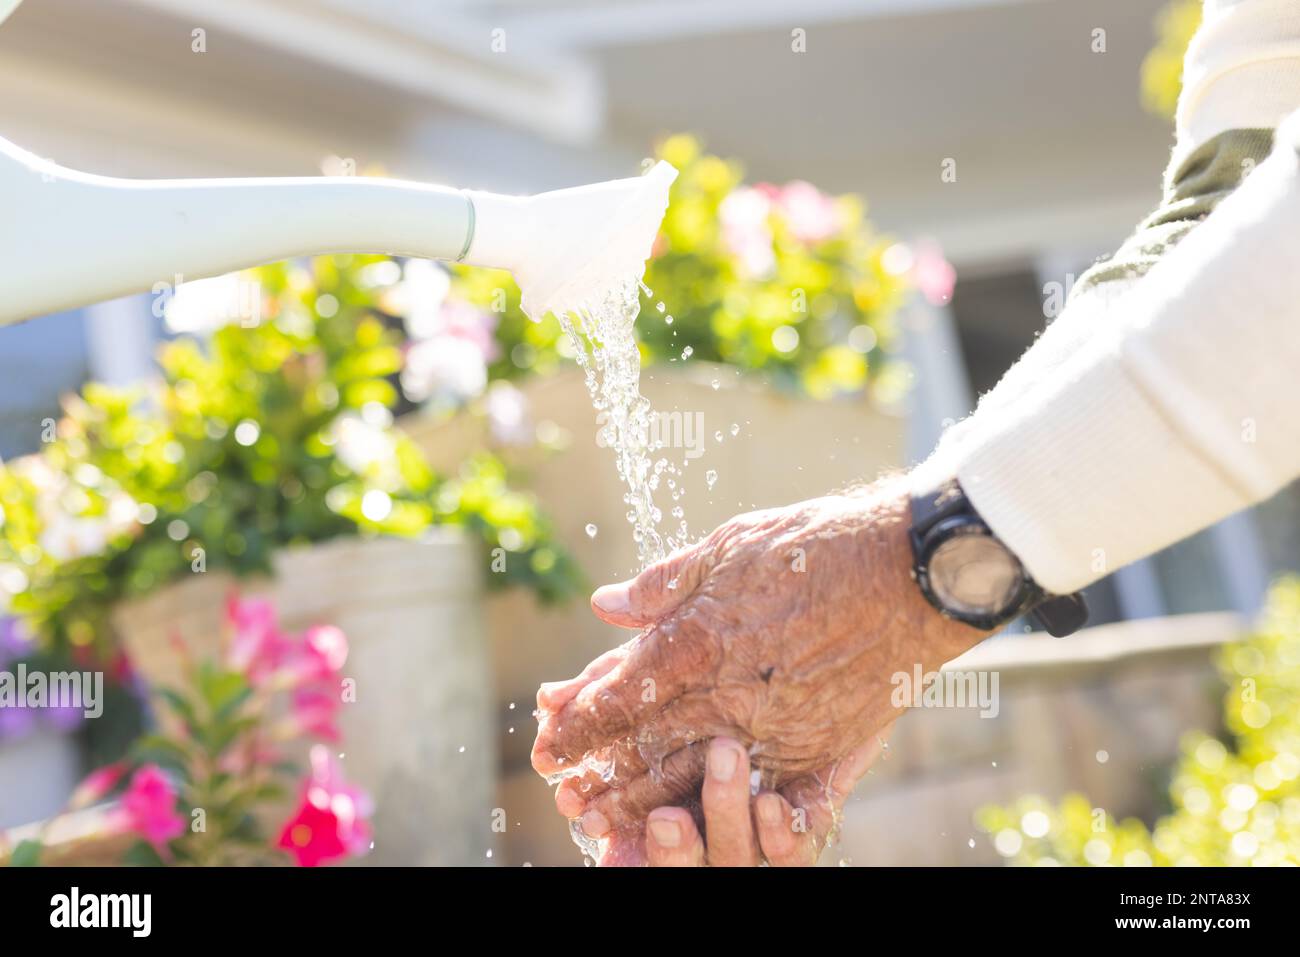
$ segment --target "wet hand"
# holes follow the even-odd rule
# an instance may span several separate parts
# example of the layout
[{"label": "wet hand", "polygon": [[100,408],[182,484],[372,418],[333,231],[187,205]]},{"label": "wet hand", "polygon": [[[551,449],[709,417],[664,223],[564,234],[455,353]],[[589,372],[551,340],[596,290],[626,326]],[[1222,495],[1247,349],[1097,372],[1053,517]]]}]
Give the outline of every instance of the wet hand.
[{"label": "wet hand", "polygon": [[716,737],[731,737],[750,750],[767,786],[776,788],[829,767],[869,741],[902,710],[890,700],[894,673],[933,670],[985,636],[972,628],[943,618],[926,603],[910,578],[909,503],[901,483],[894,481],[858,491],[736,517],[701,542],[675,553],[629,582],[599,589],[592,607],[603,620],[645,632],[597,661],[575,680],[543,687],[537,696],[541,717],[532,763],[542,775],[569,774],[556,797],[561,813],[584,820],[584,830],[615,831],[638,825],[653,808],[677,804],[697,794],[704,767],[703,742]]}]

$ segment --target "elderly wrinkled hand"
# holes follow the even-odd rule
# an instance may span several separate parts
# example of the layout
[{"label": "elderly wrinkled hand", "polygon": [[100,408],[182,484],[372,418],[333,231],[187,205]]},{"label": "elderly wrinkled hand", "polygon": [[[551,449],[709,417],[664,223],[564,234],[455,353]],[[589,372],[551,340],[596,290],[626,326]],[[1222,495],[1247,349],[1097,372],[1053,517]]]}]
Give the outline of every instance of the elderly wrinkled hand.
[{"label": "elderly wrinkled hand", "polygon": [[719,736],[734,739],[747,748],[767,788],[799,785],[868,743],[903,709],[891,701],[892,675],[919,667],[928,672],[980,640],[983,633],[940,616],[912,584],[907,495],[901,481],[886,481],[864,489],[735,517],[703,540],[650,567],[633,581],[598,589],[591,604],[600,618],[644,633],[598,659],[574,680],[543,686],[538,694],[539,729],[533,752],[533,767],[548,778],[561,778],[556,807],[592,837],[640,829],[653,809],[693,802],[704,778],[706,742]]}]

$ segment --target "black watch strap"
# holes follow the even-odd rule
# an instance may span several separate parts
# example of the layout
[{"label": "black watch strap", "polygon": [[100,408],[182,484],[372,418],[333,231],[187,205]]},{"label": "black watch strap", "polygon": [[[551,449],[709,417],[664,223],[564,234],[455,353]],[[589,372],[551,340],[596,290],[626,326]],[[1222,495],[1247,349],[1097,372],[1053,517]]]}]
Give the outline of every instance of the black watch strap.
[{"label": "black watch strap", "polygon": [[[1088,609],[1082,594],[1052,595],[1042,590],[1025,571],[1025,580],[1029,593],[1024,603],[1007,617],[1007,622],[1026,613],[1053,637],[1063,637],[1076,631],[1087,622]],[[921,545],[928,533],[941,522],[960,515],[967,515],[984,524],[957,481],[953,479],[945,483],[932,493],[913,497],[911,535],[914,552],[919,556]]]}]

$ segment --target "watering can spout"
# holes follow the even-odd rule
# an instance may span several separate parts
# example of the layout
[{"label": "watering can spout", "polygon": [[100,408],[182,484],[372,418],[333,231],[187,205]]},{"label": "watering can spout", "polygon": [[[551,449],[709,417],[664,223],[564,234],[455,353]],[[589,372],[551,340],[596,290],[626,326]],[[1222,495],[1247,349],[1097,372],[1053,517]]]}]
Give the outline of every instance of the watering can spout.
[{"label": "watering can spout", "polygon": [[569,308],[573,277],[595,268],[625,268],[639,278],[667,203],[667,189],[677,171],[663,163],[642,177],[523,197],[510,197],[400,180],[353,177],[141,180],[115,179],[67,169],[0,139],[0,262],[0,325],[139,292],[299,256],[344,253],[375,253],[455,261],[510,269],[522,287],[524,311],[537,320],[550,309]]},{"label": "watering can spout", "polygon": [[641,176],[520,197],[470,191],[474,212],[473,237],[464,259],[471,264],[510,269],[521,290],[523,311],[533,319],[582,307],[588,292],[610,277],[640,279],[667,207],[669,189],[678,171],[662,160]]}]

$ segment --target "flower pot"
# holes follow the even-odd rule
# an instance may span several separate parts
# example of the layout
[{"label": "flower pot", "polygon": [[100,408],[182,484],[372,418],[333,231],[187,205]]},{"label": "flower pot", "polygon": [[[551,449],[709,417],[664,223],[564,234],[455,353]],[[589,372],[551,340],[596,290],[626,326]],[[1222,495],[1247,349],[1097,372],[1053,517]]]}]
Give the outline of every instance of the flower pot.
[{"label": "flower pot", "polygon": [[0,741],[0,826],[0,830],[45,819],[56,813],[63,805],[78,782],[81,770],[81,757],[76,739],[68,733],[52,728],[41,728],[17,738]]},{"label": "flower pot", "polygon": [[276,604],[282,628],[295,632],[318,622],[336,625],[348,636],[349,654],[342,676],[355,682],[356,701],[345,703],[341,715],[343,772],[374,798],[374,850],[365,860],[375,864],[438,865],[483,863],[490,843],[496,772],[491,683],[482,598],[483,567],[474,544],[454,530],[441,530],[425,539],[345,539],[282,550],[274,559],[274,578],[236,581],[224,573],[202,573],[115,609],[114,625],[138,670],[155,686],[178,683],[180,671],[172,635],[196,655],[217,655],[226,597],[236,587],[241,594],[265,596]]}]

